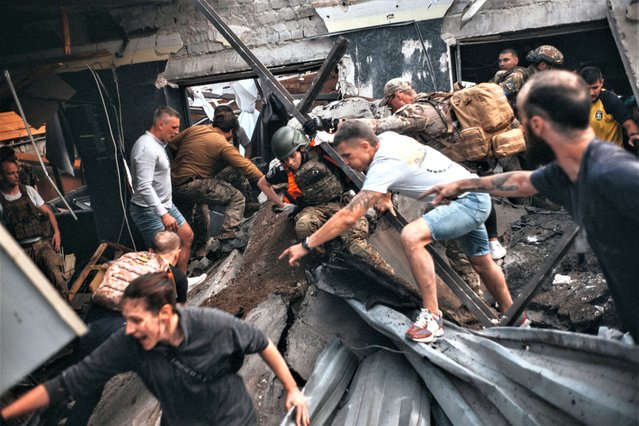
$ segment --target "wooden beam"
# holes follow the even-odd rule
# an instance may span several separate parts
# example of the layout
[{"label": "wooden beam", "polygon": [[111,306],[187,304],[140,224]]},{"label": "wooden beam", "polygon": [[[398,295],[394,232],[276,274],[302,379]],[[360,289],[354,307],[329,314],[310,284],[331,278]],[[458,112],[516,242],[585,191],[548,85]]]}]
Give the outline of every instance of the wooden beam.
[{"label": "wooden beam", "polygon": [[64,6],[60,6],[61,19],[62,23],[62,27],[64,38],[64,51],[65,55],[71,55],[71,41],[69,24],[68,9]]},{"label": "wooden beam", "polygon": [[296,108],[299,113],[307,113],[321,90],[326,80],[331,74],[343,56],[348,46],[348,40],[342,37],[339,37],[315,77],[309,90],[305,95]]}]

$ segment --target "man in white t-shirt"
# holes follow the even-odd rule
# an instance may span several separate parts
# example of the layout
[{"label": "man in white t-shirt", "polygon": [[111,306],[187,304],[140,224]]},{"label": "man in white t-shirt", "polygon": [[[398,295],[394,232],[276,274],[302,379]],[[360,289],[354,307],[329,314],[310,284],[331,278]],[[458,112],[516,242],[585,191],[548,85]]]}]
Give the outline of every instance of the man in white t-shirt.
[{"label": "man in white t-shirt", "polygon": [[[64,296],[68,293],[68,289],[65,278],[63,260],[59,253],[61,244],[61,236],[55,216],[34,188],[20,183],[19,165],[16,156],[8,158],[3,158],[0,164],[2,172],[0,206],[0,216],[5,226],[49,280],[53,283],[57,290]],[[49,224],[53,232],[49,242]]]},{"label": "man in white t-shirt", "polygon": [[[279,259],[289,256],[289,264],[293,265],[312,249],[336,237],[350,227],[372,206],[380,212],[388,210],[393,214],[390,191],[418,199],[425,189],[437,184],[476,176],[441,153],[410,138],[393,132],[386,132],[376,136],[370,127],[357,121],[342,123],[335,136],[333,144],[346,163],[356,170],[366,172],[366,178],[362,189],[347,206],[338,212],[321,228],[301,243],[291,246],[283,252]],[[487,233],[484,224],[491,207],[490,197],[485,194],[467,192],[448,205],[437,207],[404,227],[401,233],[401,243],[410,263],[413,275],[419,287],[424,306],[417,319],[406,333],[407,337],[415,341],[427,343],[444,334],[442,315],[438,307],[434,263],[425,246],[433,241],[455,239],[497,302],[503,314],[513,304],[503,273],[490,256]],[[522,317],[518,323],[524,323],[526,319]]]}]

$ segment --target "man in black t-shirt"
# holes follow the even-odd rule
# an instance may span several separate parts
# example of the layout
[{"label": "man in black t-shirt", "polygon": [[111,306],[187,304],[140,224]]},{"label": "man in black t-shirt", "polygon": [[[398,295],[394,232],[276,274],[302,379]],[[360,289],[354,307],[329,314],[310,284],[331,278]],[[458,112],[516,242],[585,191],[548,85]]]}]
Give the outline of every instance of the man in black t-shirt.
[{"label": "man in black t-shirt", "polygon": [[[89,332],[79,340],[77,357],[85,357],[106,341],[111,335],[125,327],[125,321],[121,312],[93,303],[87,314],[86,321],[89,327]],[[177,233],[167,230],[158,232],[154,235],[152,251],[156,253],[168,263],[172,274],[176,293],[176,302],[181,306],[187,302],[188,280],[185,274],[175,266],[181,251],[181,240]],[[67,418],[66,425],[70,426],[83,425],[87,423],[101,397],[103,388],[99,388],[94,392],[85,392],[75,403]]]},{"label": "man in black t-shirt", "polygon": [[639,341],[639,291],[637,279],[639,275],[639,179],[639,160],[629,153],[613,145],[598,141],[589,125],[590,99],[587,84],[578,76],[565,71],[548,71],[532,77],[519,94],[518,105],[528,144],[529,153],[543,163],[551,163],[534,172],[520,171],[438,185],[425,192],[423,196],[435,194],[434,203],[444,203],[465,191],[484,192],[500,196],[528,196],[540,192],[551,200],[564,206],[573,218],[586,232],[589,243],[602,269],[624,328],[631,333],[635,341]]}]

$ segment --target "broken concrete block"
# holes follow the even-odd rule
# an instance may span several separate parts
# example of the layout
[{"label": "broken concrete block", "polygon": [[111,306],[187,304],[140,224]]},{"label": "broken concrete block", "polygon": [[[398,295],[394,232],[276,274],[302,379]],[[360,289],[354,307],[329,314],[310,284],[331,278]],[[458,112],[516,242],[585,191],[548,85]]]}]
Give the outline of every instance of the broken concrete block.
[{"label": "broken concrete block", "polygon": [[[243,378],[247,389],[253,400],[257,412],[258,424],[262,425],[269,424],[277,424],[285,414],[283,396],[284,396],[283,387],[275,375],[259,356],[248,356],[238,374]],[[280,296],[271,294],[268,299],[260,304],[247,315],[246,321],[252,323],[265,333],[267,337],[277,345],[287,324],[288,306]]]},{"label": "broken concrete block", "polygon": [[310,286],[302,303],[298,314],[288,334],[285,358],[292,370],[296,371],[301,377],[307,380],[312,372],[317,358],[328,342],[337,337],[360,357],[365,356],[373,352],[368,346],[373,345],[393,346],[388,339],[371,329],[343,299],[319,290],[314,286]]},{"label": "broken concrete block", "polygon": [[192,306],[199,306],[207,299],[227,287],[231,280],[235,277],[241,266],[243,257],[239,251],[234,250],[229,255],[216,270],[209,274],[209,276],[199,284],[195,286],[189,291],[188,296],[187,305]]},{"label": "broken concrete block", "polygon": [[127,424],[139,426],[155,426],[160,424],[161,412],[159,403],[155,398],[146,388],[140,379],[133,373],[125,373],[114,377],[107,383],[100,402],[94,411],[90,424],[97,426],[117,426]]}]

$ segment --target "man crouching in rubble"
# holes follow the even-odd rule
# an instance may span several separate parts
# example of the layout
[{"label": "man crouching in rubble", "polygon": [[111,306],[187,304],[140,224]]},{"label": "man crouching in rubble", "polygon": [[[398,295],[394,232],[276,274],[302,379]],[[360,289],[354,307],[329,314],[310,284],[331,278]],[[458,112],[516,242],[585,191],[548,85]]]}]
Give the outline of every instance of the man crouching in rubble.
[{"label": "man crouching in rubble", "polygon": [[[372,206],[381,212],[388,210],[393,213],[389,190],[415,199],[427,188],[435,184],[453,181],[462,177],[477,177],[434,149],[420,144],[413,139],[393,132],[384,132],[376,137],[370,127],[361,122],[351,121],[342,124],[335,135],[333,144],[346,163],[357,171],[366,171],[366,178],[361,190],[348,205],[335,214],[325,225],[301,243],[290,247],[281,254],[280,258],[289,257],[289,264],[293,265],[311,250],[346,231]],[[502,272],[491,257],[484,222],[490,211],[490,197],[485,194],[468,193],[449,205],[436,208],[406,226],[401,233],[401,242],[410,263],[413,275],[419,287],[424,306],[417,319],[406,333],[407,337],[415,341],[427,343],[444,334],[442,314],[438,307],[435,270],[433,261],[425,246],[435,240],[456,239],[498,304],[501,311],[505,312],[513,303]]]},{"label": "man crouching in rubble", "polygon": [[[297,212],[294,218],[297,237],[303,240],[322,226],[328,219],[346,205],[351,196],[337,166],[317,148],[309,148],[309,140],[302,132],[292,127],[284,126],[274,133],[271,144],[274,156],[281,161],[281,165],[272,169],[258,182],[258,186],[275,205],[277,210],[289,213]],[[368,220],[362,215],[352,227],[339,236],[347,252],[392,275],[393,270],[367,240],[369,229]],[[289,183],[283,201],[273,190],[272,185]]]},{"label": "man crouching in rubble", "polygon": [[309,417],[306,399],[300,391],[285,362],[273,343],[259,330],[252,325],[219,310],[210,308],[176,308],[176,294],[167,272],[143,275],[133,280],[124,293],[121,304],[126,326],[115,334],[82,362],[67,369],[57,377],[35,388],[13,403],[2,409],[0,421],[24,414],[60,400],[68,394],[76,396],[104,385],[113,375],[128,371],[136,372],[150,391],[159,400],[162,411],[161,425],[255,425],[256,419],[253,404],[241,378],[237,373],[246,354],[258,353],[278,377],[286,392],[285,408],[295,407],[297,425],[309,425]]},{"label": "man crouching in rubble", "polygon": [[477,191],[505,197],[533,195],[539,192],[551,200],[565,207],[578,224],[586,231],[588,241],[599,262],[611,292],[617,312],[624,326],[638,343],[639,335],[639,292],[637,285],[639,274],[639,213],[639,160],[619,147],[597,140],[589,123],[591,103],[588,86],[579,76],[565,71],[547,71],[541,74],[535,74],[523,88],[518,99],[518,106],[527,140],[529,154],[542,164],[551,163],[534,172],[521,171],[459,181],[432,187],[423,196],[435,194],[434,203],[445,203],[468,191]]}]

